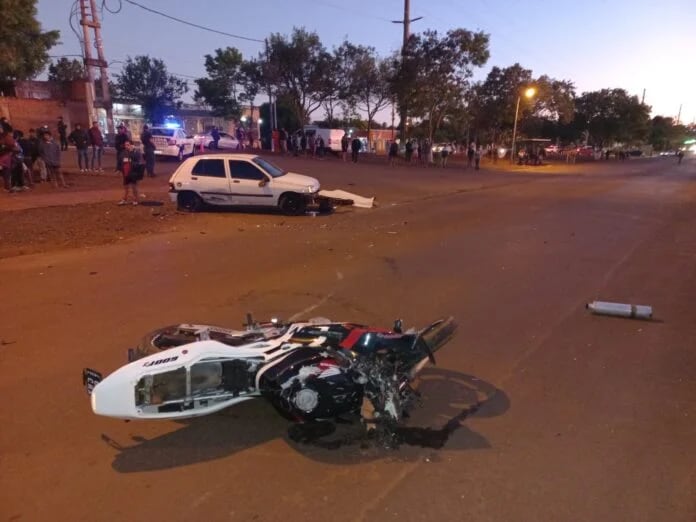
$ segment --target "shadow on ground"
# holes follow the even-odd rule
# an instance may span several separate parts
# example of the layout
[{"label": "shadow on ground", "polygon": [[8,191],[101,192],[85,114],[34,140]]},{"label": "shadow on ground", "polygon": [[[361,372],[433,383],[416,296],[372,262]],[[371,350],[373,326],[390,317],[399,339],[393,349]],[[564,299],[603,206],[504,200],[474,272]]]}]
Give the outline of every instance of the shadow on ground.
[{"label": "shadow on ground", "polygon": [[117,451],[112,465],[115,470],[122,473],[161,470],[205,462],[226,457],[277,438],[282,438],[297,451],[310,459],[339,464],[351,464],[388,457],[409,460],[421,458],[416,448],[421,447],[452,450],[483,449],[491,447],[485,437],[463,424],[470,415],[479,418],[501,415],[509,409],[510,403],[506,394],[491,384],[469,375],[442,369],[426,369],[421,373],[419,387],[422,397],[422,404],[414,408],[408,422],[397,430],[398,444],[385,446],[382,442],[366,436],[360,422],[342,423],[310,433],[308,437],[297,437],[297,425],[288,424],[264,400],[254,400],[242,403],[219,414],[187,421],[178,430],[149,439],[134,435],[127,444],[123,444],[102,433],[102,439]]}]

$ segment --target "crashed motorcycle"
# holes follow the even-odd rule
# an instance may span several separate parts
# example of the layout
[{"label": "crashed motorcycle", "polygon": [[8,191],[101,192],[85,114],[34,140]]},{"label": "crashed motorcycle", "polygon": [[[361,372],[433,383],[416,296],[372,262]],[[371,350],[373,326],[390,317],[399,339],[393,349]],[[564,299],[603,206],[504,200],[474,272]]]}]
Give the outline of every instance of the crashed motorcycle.
[{"label": "crashed motorcycle", "polygon": [[453,318],[438,320],[419,330],[404,330],[398,319],[390,330],[343,322],[334,322],[324,319],[284,323],[276,320],[256,324],[249,315],[243,331],[205,325],[181,324],[160,329],[146,336],[137,348],[129,350],[129,363],[104,378],[99,372],[87,368],[83,369],[83,382],[89,394],[94,414],[125,419],[178,419],[208,415],[243,401],[261,397],[266,399],[285,417],[296,422],[331,420],[350,414],[359,414],[371,423],[399,423],[417,396],[412,384],[418,373],[428,362],[435,362],[434,354],[451,339],[456,329]]}]

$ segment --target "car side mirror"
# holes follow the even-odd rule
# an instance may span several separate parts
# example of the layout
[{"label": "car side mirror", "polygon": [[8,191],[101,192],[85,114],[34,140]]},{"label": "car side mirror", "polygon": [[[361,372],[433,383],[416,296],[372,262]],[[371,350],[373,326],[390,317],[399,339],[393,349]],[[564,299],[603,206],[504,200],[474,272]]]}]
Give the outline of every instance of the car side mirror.
[{"label": "car side mirror", "polygon": [[259,187],[263,187],[267,185],[268,184],[268,180],[266,179],[262,179],[264,180],[259,181],[258,185]]}]

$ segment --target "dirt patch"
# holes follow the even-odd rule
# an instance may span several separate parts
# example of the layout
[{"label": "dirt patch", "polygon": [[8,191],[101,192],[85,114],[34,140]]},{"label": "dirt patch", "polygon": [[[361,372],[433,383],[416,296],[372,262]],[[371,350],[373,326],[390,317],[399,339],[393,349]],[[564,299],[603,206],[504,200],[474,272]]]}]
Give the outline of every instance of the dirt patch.
[{"label": "dirt patch", "polygon": [[111,243],[138,235],[166,232],[174,230],[177,226],[186,222],[189,214],[177,212],[175,206],[163,198],[149,198],[137,206],[119,206],[111,202],[75,204],[4,212],[0,213],[0,258],[43,252],[59,249],[98,245]]}]

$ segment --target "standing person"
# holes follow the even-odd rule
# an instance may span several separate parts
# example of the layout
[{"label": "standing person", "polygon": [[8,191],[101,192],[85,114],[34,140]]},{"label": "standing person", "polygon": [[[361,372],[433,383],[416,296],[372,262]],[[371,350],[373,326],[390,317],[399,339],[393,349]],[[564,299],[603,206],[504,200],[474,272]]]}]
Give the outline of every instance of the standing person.
[{"label": "standing person", "polygon": [[396,141],[392,141],[389,147],[388,154],[388,162],[391,167],[394,167],[396,158],[397,158],[398,154],[398,144]]},{"label": "standing person", "polygon": [[129,140],[126,127],[122,122],[118,127],[117,133],[115,137],[114,146],[116,154],[116,165],[115,172],[122,172],[122,166],[121,161],[122,155],[125,149],[125,143]]},{"label": "standing person", "polygon": [[25,138],[23,136],[19,141],[19,145],[22,149],[24,157],[23,158],[24,164],[26,168],[25,172],[25,176],[28,180],[31,187],[34,183],[33,176],[33,172],[34,164],[38,156],[38,142],[35,133],[35,131],[32,127],[29,131],[29,136]]},{"label": "standing person", "polygon": [[480,163],[482,151],[480,146],[476,147],[474,152],[475,170],[479,170]]},{"label": "standing person", "polygon": [[356,137],[352,140],[351,145],[351,150],[352,162],[357,163],[359,157],[359,153],[362,148],[362,143],[358,137]]},{"label": "standing person", "polygon": [[678,160],[678,164],[681,164],[684,156],[684,152],[683,149],[680,149],[677,154]]},{"label": "standing person", "polygon": [[68,149],[67,130],[67,126],[64,122],[62,116],[58,117],[57,128],[59,134],[61,151],[64,151]]},{"label": "standing person", "polygon": [[342,158],[343,162],[346,162],[347,158],[347,153],[349,145],[349,139],[347,133],[343,132],[345,133],[341,139],[341,144]]},{"label": "standing person", "polygon": [[316,158],[316,139],[314,134],[313,133],[308,136],[308,148],[311,154],[312,158]]},{"label": "standing person", "polygon": [[13,136],[13,130],[11,126],[7,121],[3,120],[0,124],[0,169],[4,183],[4,188],[6,192],[12,192],[12,167],[14,155],[19,150]]},{"label": "standing person", "polygon": [[[211,149],[219,150],[220,133],[217,127],[214,125],[211,131],[212,143]],[[147,161],[147,155],[146,157],[146,163]],[[149,176],[149,172],[148,170],[148,174]]]},{"label": "standing person", "polygon": [[[155,165],[155,146],[152,140],[152,135],[148,125],[144,125],[140,138],[143,147],[145,167],[148,177],[157,177],[154,171]],[[219,140],[219,132],[218,134],[218,142]],[[215,147],[217,150],[217,142]]]},{"label": "standing person", "polygon": [[39,147],[39,154],[45,165],[47,176],[52,182],[54,187],[58,188],[59,185],[64,188],[68,188],[61,170],[61,149],[53,139],[50,131],[44,131]]},{"label": "standing person", "polygon": [[411,163],[413,152],[413,145],[412,140],[408,139],[405,145],[405,156],[406,162]]},{"label": "standing person", "polygon": [[[77,151],[78,165],[80,172],[87,172],[89,167],[88,156],[88,136],[79,123],[78,123],[68,137],[69,142],[75,145]],[[84,167],[82,166],[84,161]]]},{"label": "standing person", "polygon": [[300,131],[296,131],[294,135],[293,136],[293,153],[294,157],[298,157],[301,149]]},{"label": "standing person", "polygon": [[131,141],[127,140],[124,145],[124,149],[121,155],[121,159],[124,193],[122,200],[118,202],[118,205],[125,205],[129,203],[129,191],[132,191],[133,198],[132,205],[139,205],[138,197],[139,199],[137,184],[143,177],[144,166],[142,162],[141,152],[134,148]]},{"label": "standing person", "polygon": [[288,134],[285,128],[281,128],[279,132],[279,143],[280,151],[282,155],[286,155],[287,153]]},{"label": "standing person", "polygon": [[317,147],[319,158],[319,159],[323,159],[325,152],[325,144],[324,140],[322,136],[319,136],[317,143]]},{"label": "standing person", "polygon": [[442,163],[442,167],[445,168],[447,164],[449,153],[450,155],[450,145],[451,144],[447,143],[443,146],[441,153]]},{"label": "standing person", "polygon": [[89,141],[92,149],[91,160],[91,170],[94,172],[103,172],[102,163],[102,157],[104,145],[104,137],[97,121],[93,121],[92,126],[88,131]]},{"label": "standing person", "polygon": [[306,135],[303,131],[301,134],[300,141],[300,146],[302,153],[303,156],[306,156],[307,144],[307,139]]},{"label": "standing person", "polygon": [[240,151],[244,149],[244,141],[245,139],[244,132],[241,126],[235,128],[235,136],[238,142],[237,149],[237,150],[241,150]]},{"label": "standing person", "polygon": [[425,139],[422,146],[422,151],[421,155],[422,163],[424,167],[429,167],[432,161],[432,147],[428,139]]},{"label": "standing person", "polygon": [[471,167],[473,163],[475,154],[475,145],[473,141],[469,146],[467,150],[467,168]]}]

